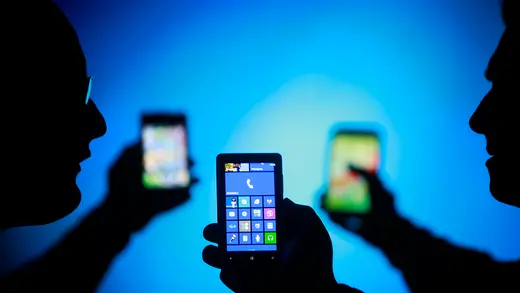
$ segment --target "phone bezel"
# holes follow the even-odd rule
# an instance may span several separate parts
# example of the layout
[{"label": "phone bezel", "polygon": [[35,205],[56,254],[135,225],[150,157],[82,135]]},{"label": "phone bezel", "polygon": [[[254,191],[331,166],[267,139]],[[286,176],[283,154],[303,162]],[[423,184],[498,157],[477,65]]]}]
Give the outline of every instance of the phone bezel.
[{"label": "phone bezel", "polygon": [[[281,155],[277,153],[254,153],[232,154],[219,154],[216,159],[217,186],[217,207],[218,219],[219,239],[218,246],[221,250],[227,261],[240,263],[253,261],[257,262],[276,262],[281,260],[281,251],[284,243],[283,218],[283,205],[281,204],[283,200],[283,168]],[[276,163],[275,172],[275,198],[277,203],[276,210],[277,217],[276,219],[277,247],[276,251],[249,251],[229,252],[226,248],[226,227],[225,186],[225,163],[262,163],[261,162]]]},{"label": "phone bezel", "polygon": [[186,115],[178,113],[171,114],[167,113],[146,113],[141,116],[140,144],[141,166],[141,174],[140,178],[142,186],[147,192],[155,193],[160,194],[165,193],[169,193],[172,191],[184,191],[189,189],[190,183],[184,187],[160,188],[146,188],[142,182],[142,176],[144,172],[144,147],[142,141],[142,137],[143,127],[153,125],[159,126],[176,125],[183,125],[185,132],[185,137],[186,147],[188,151],[187,153],[186,162],[189,170],[189,151],[188,132],[186,120]]},{"label": "phone bezel", "polygon": [[[332,157],[332,146],[335,140],[338,136],[359,135],[364,135],[376,137],[379,147],[379,164],[377,171],[381,169],[383,165],[383,148],[384,144],[382,127],[380,125],[373,123],[353,123],[343,122],[335,125],[331,130],[329,136],[329,142],[326,151],[326,165],[324,169],[326,186],[325,192],[325,196],[328,196],[328,186],[330,178],[330,168]],[[324,199],[321,202],[321,208],[325,210],[328,214],[333,215],[337,214],[340,215],[348,214],[354,216],[362,216],[367,214],[367,212],[341,211],[335,209],[333,210],[329,209],[325,204]]]}]

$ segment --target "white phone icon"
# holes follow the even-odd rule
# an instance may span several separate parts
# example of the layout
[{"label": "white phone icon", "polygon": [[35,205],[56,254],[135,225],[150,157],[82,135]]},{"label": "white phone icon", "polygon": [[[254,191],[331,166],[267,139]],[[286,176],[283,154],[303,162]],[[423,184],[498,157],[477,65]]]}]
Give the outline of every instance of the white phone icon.
[{"label": "white phone icon", "polygon": [[252,189],[255,187],[250,183],[252,181],[249,179],[247,179],[246,183],[249,188]]}]

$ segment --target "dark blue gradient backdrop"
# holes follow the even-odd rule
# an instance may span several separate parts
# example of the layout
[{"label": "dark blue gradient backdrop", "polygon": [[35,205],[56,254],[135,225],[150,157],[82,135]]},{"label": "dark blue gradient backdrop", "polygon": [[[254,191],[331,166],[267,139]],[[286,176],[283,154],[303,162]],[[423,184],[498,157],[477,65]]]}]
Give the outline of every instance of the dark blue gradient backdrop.
[{"label": "dark blue gradient backdrop", "polygon": [[[395,194],[399,211],[419,225],[460,245],[483,250],[502,260],[520,257],[518,229],[520,211],[495,202],[489,194],[484,138],[471,132],[467,121],[490,85],[483,77],[483,72],[503,29],[497,0],[382,1],[372,0],[342,1],[132,1],[58,1],[76,28],[88,60],[89,73],[94,77],[92,96],[105,116],[108,126],[107,135],[91,144],[93,157],[83,164],[83,170],[78,179],[84,198],[78,210],[67,218],[48,226],[17,229],[4,234],[2,248],[12,251],[9,261],[1,264],[3,271],[13,268],[45,251],[101,201],[107,188],[106,177],[108,168],[124,146],[138,139],[140,114],[146,110],[181,110],[188,114],[190,151],[197,164],[194,171],[202,181],[193,191],[193,199],[181,207],[156,219],[141,233],[134,236],[130,245],[114,262],[100,288],[102,292],[227,292],[218,277],[219,272],[201,262],[201,251],[207,243],[202,237],[203,226],[216,220],[214,157],[221,152],[279,152],[283,155],[286,195],[297,202],[317,207],[315,194],[324,183],[326,150],[329,128],[339,121],[375,122],[386,129],[382,176]],[[353,235],[339,229],[318,211],[330,232],[334,245],[334,268],[338,280],[371,292],[408,292],[399,272],[392,267],[380,252]]]}]

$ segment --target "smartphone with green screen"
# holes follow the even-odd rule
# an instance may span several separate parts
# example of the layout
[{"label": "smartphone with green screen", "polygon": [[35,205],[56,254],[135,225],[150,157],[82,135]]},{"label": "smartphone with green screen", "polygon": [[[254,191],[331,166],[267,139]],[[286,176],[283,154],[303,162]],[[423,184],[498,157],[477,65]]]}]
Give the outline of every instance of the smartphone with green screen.
[{"label": "smartphone with green screen", "polygon": [[368,130],[339,129],[335,131],[329,148],[329,159],[327,171],[328,188],[323,201],[323,208],[330,213],[364,214],[369,212],[371,208],[371,201],[367,182],[358,175],[349,170],[349,165],[364,169],[370,172],[377,172],[380,166],[381,158],[381,148],[380,139],[376,131]]}]

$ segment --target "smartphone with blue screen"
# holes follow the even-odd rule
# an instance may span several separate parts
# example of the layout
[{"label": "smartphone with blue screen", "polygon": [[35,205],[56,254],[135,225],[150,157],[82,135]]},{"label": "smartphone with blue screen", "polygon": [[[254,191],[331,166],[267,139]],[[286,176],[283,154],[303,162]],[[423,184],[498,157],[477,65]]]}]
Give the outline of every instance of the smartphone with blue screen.
[{"label": "smartphone with blue screen", "polygon": [[227,259],[234,262],[269,262],[273,263],[280,261],[282,243],[284,235],[281,224],[283,212],[282,206],[283,194],[283,183],[282,158],[280,154],[272,153],[252,153],[248,154],[219,154],[216,161],[217,181],[217,194],[218,224],[220,232],[219,248],[224,251]]},{"label": "smartphone with blue screen", "polygon": [[368,130],[346,129],[340,129],[334,132],[329,151],[328,174],[328,188],[322,204],[324,209],[330,213],[342,213],[356,215],[361,215],[370,212],[372,203],[371,202],[368,184],[363,178],[349,170],[347,166],[351,165],[361,168],[373,173],[377,172],[380,166],[381,158],[381,154],[380,137],[376,131]]},{"label": "smartphone with blue screen", "polygon": [[188,155],[188,147],[186,125],[186,117],[182,114],[143,114],[142,119],[141,141],[142,149],[142,181],[143,185],[147,190],[154,191],[166,191],[178,189],[188,188],[190,183],[190,177]]}]

